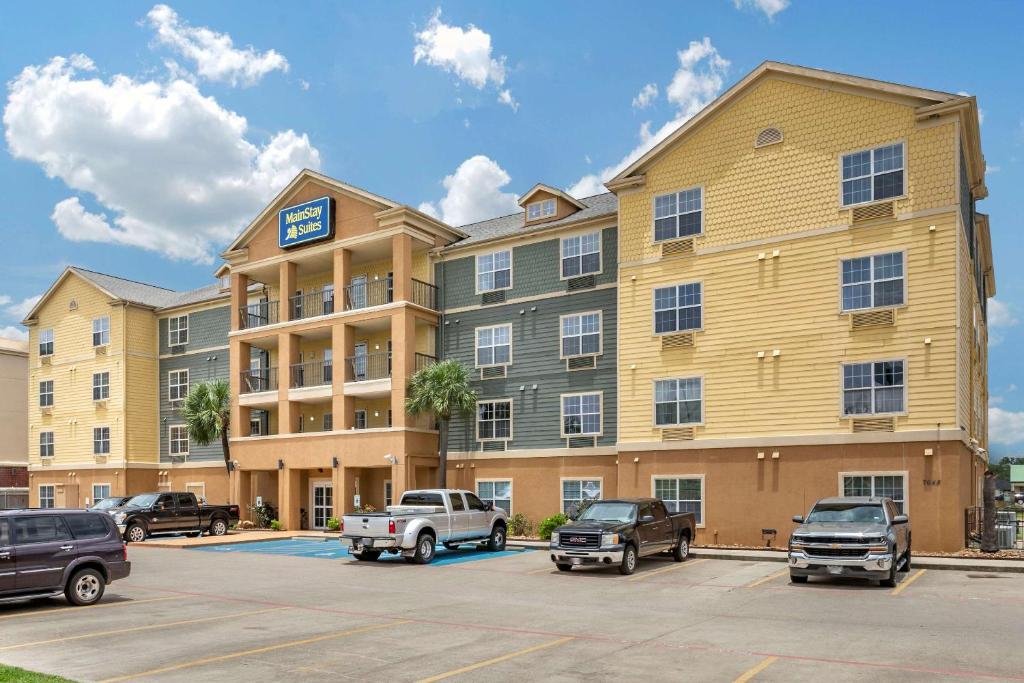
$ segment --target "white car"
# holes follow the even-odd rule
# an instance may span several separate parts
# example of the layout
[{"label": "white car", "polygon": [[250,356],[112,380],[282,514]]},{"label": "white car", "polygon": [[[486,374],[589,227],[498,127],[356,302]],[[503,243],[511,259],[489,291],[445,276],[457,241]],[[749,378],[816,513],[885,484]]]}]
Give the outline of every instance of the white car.
[{"label": "white car", "polygon": [[404,492],[398,505],[390,506],[383,512],[343,515],[341,542],[349,546],[351,554],[359,560],[376,561],[383,552],[402,555],[410,563],[425,564],[434,560],[436,543],[440,543],[449,549],[467,543],[485,543],[488,550],[496,552],[504,550],[507,536],[507,515],[504,511],[482,501],[473,492],[451,489],[423,489]]}]

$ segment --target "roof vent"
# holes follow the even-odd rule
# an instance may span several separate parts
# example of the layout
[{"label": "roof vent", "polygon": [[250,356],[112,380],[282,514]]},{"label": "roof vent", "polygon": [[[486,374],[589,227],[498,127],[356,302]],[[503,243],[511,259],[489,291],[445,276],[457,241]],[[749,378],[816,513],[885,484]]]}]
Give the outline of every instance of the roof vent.
[{"label": "roof vent", "polygon": [[71,299],[68,305],[68,307],[69,311],[73,311],[78,309],[78,305],[77,300],[73,299]]},{"label": "roof vent", "polygon": [[770,127],[762,130],[757,135],[755,143],[755,148],[762,147],[782,142],[783,138],[782,130],[774,127]]}]

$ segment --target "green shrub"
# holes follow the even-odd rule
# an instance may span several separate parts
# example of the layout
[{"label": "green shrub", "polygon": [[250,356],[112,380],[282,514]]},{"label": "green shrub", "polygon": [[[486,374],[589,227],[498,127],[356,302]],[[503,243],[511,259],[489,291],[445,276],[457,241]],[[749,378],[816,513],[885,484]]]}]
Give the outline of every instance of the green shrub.
[{"label": "green shrub", "polygon": [[270,505],[266,503],[259,506],[249,504],[248,508],[255,524],[259,528],[263,529],[268,528],[275,517],[274,508]]},{"label": "green shrub", "polygon": [[329,517],[326,524],[328,530],[333,531],[338,531],[340,528],[340,520],[335,517]]},{"label": "green shrub", "polygon": [[282,523],[278,520],[275,519],[270,522],[270,526],[271,530],[278,531],[282,531],[283,527]]},{"label": "green shrub", "polygon": [[508,519],[508,535],[518,537],[528,537],[532,535],[533,531],[533,524],[523,513],[517,513]]},{"label": "green shrub", "polygon": [[558,513],[543,520],[538,527],[538,534],[541,540],[550,540],[552,532],[557,528],[568,523],[568,519],[563,513]]}]

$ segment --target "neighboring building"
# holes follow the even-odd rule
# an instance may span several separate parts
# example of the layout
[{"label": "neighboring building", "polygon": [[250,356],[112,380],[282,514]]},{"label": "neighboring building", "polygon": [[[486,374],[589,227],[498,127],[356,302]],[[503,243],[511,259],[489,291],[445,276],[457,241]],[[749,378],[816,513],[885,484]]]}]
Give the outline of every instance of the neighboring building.
[{"label": "neighboring building", "polygon": [[478,398],[476,415],[453,417],[449,445],[449,479],[452,485],[477,491],[480,497],[513,513],[522,513],[537,521],[580,500],[584,490],[600,493],[602,482],[615,477],[617,411],[616,316],[617,259],[617,201],[612,193],[577,200],[550,186],[537,185],[519,200],[524,212],[461,227],[471,236],[440,251],[436,269],[445,321],[439,332],[444,359],[455,358],[471,369]]},{"label": "neighboring building", "polygon": [[[192,456],[187,434],[176,433],[185,457],[170,458],[166,452],[171,426],[179,419],[167,403],[168,374],[174,366],[206,363],[204,353],[226,355],[226,329],[205,330],[208,311],[217,299],[225,310],[230,295],[218,286],[183,293],[69,266],[48,290],[23,322],[29,327],[28,448],[31,505],[43,507],[82,507],[108,495],[128,495],[161,488],[192,489],[218,500],[227,497],[227,476],[219,445]],[[165,346],[168,336],[159,334],[171,316],[183,316],[189,334],[205,347],[197,349],[186,340],[172,349]],[[191,382],[216,376],[227,378],[223,362],[188,377]]]},{"label": "neighboring building", "polygon": [[1024,464],[1020,465],[1011,465],[1010,469],[1009,490],[1015,493],[1024,492]]},{"label": "neighboring building", "polygon": [[12,509],[28,506],[28,453],[26,448],[27,436],[27,405],[24,400],[28,379],[28,341],[0,338],[0,509]]},{"label": "neighboring building", "polygon": [[700,516],[699,543],[755,544],[766,527],[787,534],[791,515],[806,511],[816,498],[833,495],[888,495],[913,519],[915,549],[952,550],[962,547],[964,510],[979,504],[987,443],[986,299],[995,292],[987,216],[975,213],[975,201],[987,196],[975,98],[766,62],[606,184],[619,196],[619,422],[618,495],[657,495]]}]

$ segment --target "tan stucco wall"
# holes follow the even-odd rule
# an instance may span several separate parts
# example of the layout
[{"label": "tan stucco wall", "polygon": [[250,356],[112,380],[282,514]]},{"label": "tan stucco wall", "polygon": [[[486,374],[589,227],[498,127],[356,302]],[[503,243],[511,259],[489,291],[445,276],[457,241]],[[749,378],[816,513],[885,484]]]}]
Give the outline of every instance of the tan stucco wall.
[{"label": "tan stucco wall", "polygon": [[27,465],[28,459],[28,411],[26,399],[28,391],[28,342],[0,339],[0,463],[23,464]]}]

